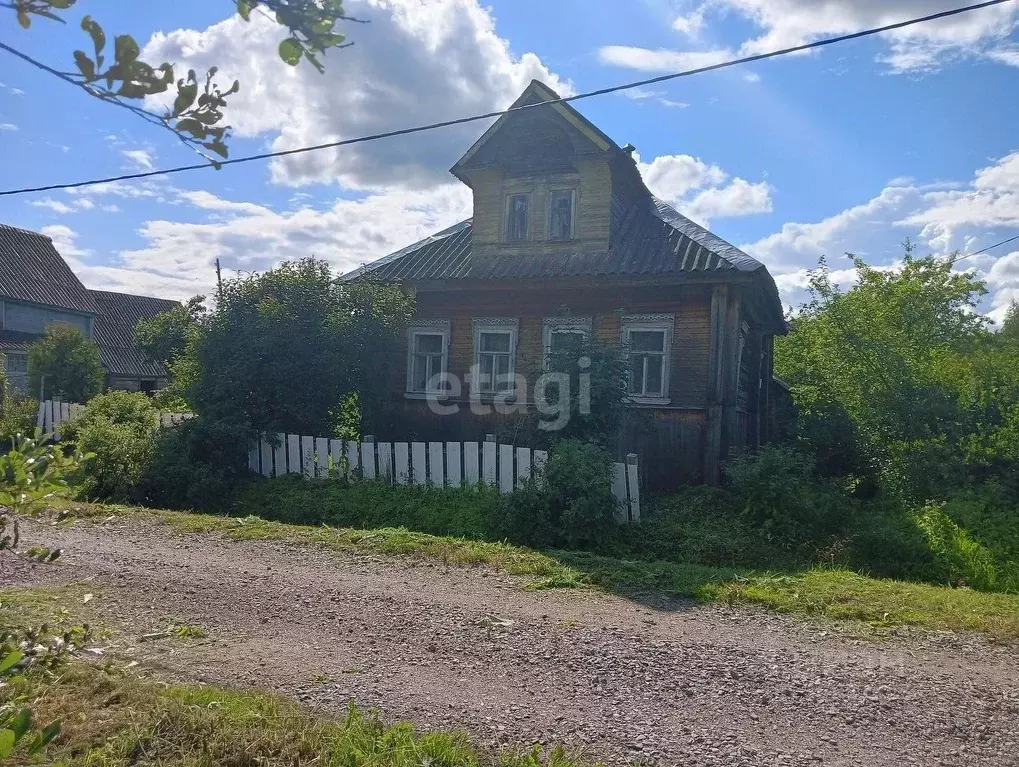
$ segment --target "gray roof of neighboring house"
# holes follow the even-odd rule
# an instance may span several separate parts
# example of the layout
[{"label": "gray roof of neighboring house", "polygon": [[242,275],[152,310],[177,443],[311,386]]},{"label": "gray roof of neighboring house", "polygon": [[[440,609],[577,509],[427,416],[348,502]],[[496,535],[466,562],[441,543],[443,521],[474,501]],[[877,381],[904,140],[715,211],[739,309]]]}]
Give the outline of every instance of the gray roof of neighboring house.
[{"label": "gray roof of neighboring house", "polygon": [[91,315],[98,310],[92,297],[57,251],[50,238],[38,233],[0,224],[0,297],[21,301],[51,306]]},{"label": "gray roof of neighboring house", "polygon": [[25,351],[32,342],[38,339],[38,335],[9,330],[0,330],[0,354],[4,351]]},{"label": "gray roof of neighboring house", "polygon": [[135,327],[140,320],[147,319],[180,305],[177,301],[106,291],[91,290],[90,293],[98,307],[94,322],[94,339],[99,345],[103,365],[111,375],[127,377],[152,378],[168,376],[168,372],[162,364],[148,361],[135,345],[134,336]]},{"label": "gray roof of neighboring house", "polygon": [[594,251],[503,255],[483,258],[471,256],[471,221],[467,220],[361,268],[346,277],[351,278],[366,272],[389,281],[521,279],[544,278],[660,275],[688,273],[756,272],[765,268],[760,262],[683,216],[666,203],[651,196],[647,205],[637,204],[627,213],[610,247]]}]

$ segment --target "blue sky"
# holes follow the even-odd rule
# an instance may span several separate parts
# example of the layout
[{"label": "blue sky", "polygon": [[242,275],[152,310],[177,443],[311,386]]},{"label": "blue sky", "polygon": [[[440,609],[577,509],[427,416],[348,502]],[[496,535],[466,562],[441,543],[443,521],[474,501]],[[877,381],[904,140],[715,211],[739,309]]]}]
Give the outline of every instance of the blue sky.
[{"label": "blue sky", "polygon": [[[844,251],[859,252],[875,263],[894,265],[907,235],[925,251],[969,253],[1019,232],[1019,102],[1010,97],[1019,85],[1019,1],[890,36],[845,43],[814,54],[787,57],[581,102],[577,107],[618,142],[636,145],[647,185],[688,215],[768,263],[790,305],[802,300],[807,270],[824,254],[835,268],[845,269]],[[533,76],[564,92],[582,91],[904,19],[956,5],[952,0],[646,0],[622,4],[571,0],[499,0],[485,7],[472,0],[349,0],[348,11],[372,23],[346,29],[356,46],[327,56],[327,74],[283,65],[273,53],[281,31],[258,15],[249,25],[230,15],[233,3],[186,0],[159,4],[80,0],[66,27],[39,20],[23,32],[8,11],[0,17],[0,38],[53,66],[70,68],[70,51],[87,43],[76,22],[87,11],[112,33],[131,32],[151,59],[203,70],[213,65],[243,85],[226,114],[236,133],[230,144],[233,155],[357,135],[507,106]],[[257,163],[70,193],[58,192],[0,199],[0,221],[49,233],[88,285],[181,298],[210,290],[216,256],[228,271],[265,269],[283,259],[318,254],[346,271],[470,215],[470,197],[445,171],[485,128],[474,125],[270,163]],[[0,68],[0,187],[29,186],[192,162],[195,156],[170,135],[7,56]],[[1014,244],[963,262],[987,279],[991,291],[980,309],[998,318],[1019,294],[1019,251]]]}]

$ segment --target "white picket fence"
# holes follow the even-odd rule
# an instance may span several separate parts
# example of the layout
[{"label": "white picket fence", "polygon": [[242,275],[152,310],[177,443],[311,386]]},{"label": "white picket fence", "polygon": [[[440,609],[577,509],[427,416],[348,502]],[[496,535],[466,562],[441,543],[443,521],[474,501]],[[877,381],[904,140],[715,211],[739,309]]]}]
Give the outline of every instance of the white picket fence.
[{"label": "white picket fence", "polygon": [[[326,477],[331,472],[368,479],[382,479],[397,485],[415,484],[442,487],[476,486],[482,482],[506,493],[523,486],[549,459],[546,451],[498,443],[492,434],[483,442],[377,442],[369,435],[362,441],[345,440],[278,433],[272,441],[265,437],[249,450],[249,470],[267,477],[301,473],[305,478]],[[637,454],[629,454],[625,463],[613,463],[612,468],[612,491],[619,502],[623,521],[637,521],[640,516],[640,501]]]},{"label": "white picket fence", "polygon": [[[40,403],[37,419],[37,426],[46,434],[53,434],[55,439],[60,440],[60,425],[81,415],[86,407],[82,404],[65,402],[60,400],[45,400]],[[160,425],[164,427],[174,425],[194,416],[190,413],[180,413],[160,412],[158,416]]]}]

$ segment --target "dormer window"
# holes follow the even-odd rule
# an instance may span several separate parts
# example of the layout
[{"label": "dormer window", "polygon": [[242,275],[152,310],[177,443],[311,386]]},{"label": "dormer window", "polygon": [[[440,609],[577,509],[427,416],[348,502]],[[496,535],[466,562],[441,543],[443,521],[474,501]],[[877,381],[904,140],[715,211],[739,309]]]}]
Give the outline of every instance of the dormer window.
[{"label": "dormer window", "polygon": [[548,231],[549,239],[564,240],[572,239],[574,235],[574,190],[570,189],[551,190],[549,197],[549,224]]},{"label": "dormer window", "polygon": [[506,239],[511,242],[528,240],[529,236],[529,212],[530,194],[513,194],[508,197],[507,204]]}]

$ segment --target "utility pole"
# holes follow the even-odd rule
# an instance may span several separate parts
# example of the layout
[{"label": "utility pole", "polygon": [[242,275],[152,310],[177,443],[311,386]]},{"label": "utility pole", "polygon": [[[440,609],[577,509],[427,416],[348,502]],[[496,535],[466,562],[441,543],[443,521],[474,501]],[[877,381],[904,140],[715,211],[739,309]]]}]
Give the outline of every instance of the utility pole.
[{"label": "utility pole", "polygon": [[215,261],[217,284],[217,299],[222,299],[222,285],[221,270],[220,259],[217,257]]}]

